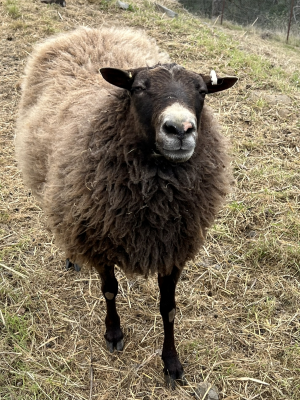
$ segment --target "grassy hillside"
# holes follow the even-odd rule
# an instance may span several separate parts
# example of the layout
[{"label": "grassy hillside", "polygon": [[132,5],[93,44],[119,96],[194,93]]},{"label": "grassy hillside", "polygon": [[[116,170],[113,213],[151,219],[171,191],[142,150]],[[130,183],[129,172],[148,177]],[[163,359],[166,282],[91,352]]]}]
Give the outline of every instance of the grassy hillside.
[{"label": "grassy hillside", "polygon": [[[132,1],[129,12],[118,9],[113,2],[99,1],[67,0],[67,8],[42,4],[35,0],[3,0],[0,4],[0,195],[0,398],[5,400],[118,399],[191,399],[202,379],[217,385],[221,399],[300,400],[300,210],[299,141],[300,59],[299,49],[262,39],[257,35],[231,26],[219,27],[191,16],[173,2],[163,3],[179,13],[178,19],[170,19],[156,10],[152,2]],[[126,342],[124,353],[110,355],[107,351],[103,337],[105,309],[97,274],[85,268],[79,273],[64,271],[64,254],[56,247],[51,234],[46,231],[43,214],[23,184],[14,159],[14,125],[20,93],[20,83],[25,63],[34,43],[58,32],[70,30],[80,25],[97,27],[103,24],[144,28],[175,61],[194,71],[208,73],[212,67],[220,74],[238,75],[240,79],[237,85],[229,91],[211,96],[206,100],[212,106],[232,144],[232,164],[237,184],[208,236],[207,244],[195,261],[188,264],[178,285],[177,295],[176,340],[189,385],[170,393],[164,386],[160,353],[162,346],[163,332],[156,279],[128,279],[118,270],[120,289],[117,301]]]}]

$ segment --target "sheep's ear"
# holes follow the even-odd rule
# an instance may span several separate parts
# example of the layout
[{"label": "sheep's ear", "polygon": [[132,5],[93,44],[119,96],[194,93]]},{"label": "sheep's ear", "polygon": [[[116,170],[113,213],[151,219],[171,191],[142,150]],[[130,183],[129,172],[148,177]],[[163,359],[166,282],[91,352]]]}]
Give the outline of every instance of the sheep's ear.
[{"label": "sheep's ear", "polygon": [[209,93],[213,93],[221,91],[228,89],[234,85],[238,80],[238,78],[236,77],[225,77],[221,78],[217,77],[216,73],[212,70],[210,75],[201,75],[203,79],[207,86],[208,92]]},{"label": "sheep's ear", "polygon": [[131,72],[120,69],[112,68],[102,68],[101,67],[100,72],[105,80],[113,85],[124,89],[131,90],[131,88],[133,81],[133,75]]}]

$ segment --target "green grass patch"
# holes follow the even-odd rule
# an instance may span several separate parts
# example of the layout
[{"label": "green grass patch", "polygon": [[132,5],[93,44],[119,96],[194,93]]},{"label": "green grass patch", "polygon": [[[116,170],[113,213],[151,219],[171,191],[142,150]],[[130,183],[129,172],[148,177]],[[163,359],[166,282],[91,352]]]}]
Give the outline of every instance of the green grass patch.
[{"label": "green grass patch", "polygon": [[287,267],[292,267],[299,271],[300,259],[300,245],[290,244],[283,241],[273,236],[269,237],[271,238],[260,237],[253,243],[248,246],[248,251],[245,255],[245,260],[252,263],[257,266],[262,266],[265,264],[273,264],[275,268],[277,265],[284,265]]},{"label": "green grass patch", "polygon": [[16,351],[20,351],[20,348],[24,350],[28,350],[29,332],[29,322],[26,316],[20,316],[7,313],[4,316],[5,321],[5,325],[7,332],[6,338],[7,344],[11,347]]},{"label": "green grass patch", "polygon": [[5,7],[8,13],[11,18],[16,19],[20,17],[21,17],[21,13],[19,7],[17,3],[17,1],[13,0],[6,0],[5,5]]}]

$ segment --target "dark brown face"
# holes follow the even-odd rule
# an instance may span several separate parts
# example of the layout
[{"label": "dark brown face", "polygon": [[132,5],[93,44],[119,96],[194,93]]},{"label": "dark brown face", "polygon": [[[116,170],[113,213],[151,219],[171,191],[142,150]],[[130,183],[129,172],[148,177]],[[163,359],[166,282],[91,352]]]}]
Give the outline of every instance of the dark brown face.
[{"label": "dark brown face", "polygon": [[205,96],[209,92],[210,84],[210,78],[186,70],[175,64],[167,64],[149,68],[142,68],[130,71],[125,71],[108,68],[101,69],[102,76],[109,82],[131,91],[131,103],[132,111],[135,115],[138,123],[147,136],[154,150],[169,160],[175,162],[185,162],[193,155],[197,141],[200,118]]},{"label": "dark brown face", "polygon": [[188,160],[192,155],[195,148],[198,135],[198,125],[207,89],[206,85],[200,75],[187,71],[181,67],[168,65],[140,71],[135,75],[131,90],[132,96],[132,105],[139,118],[139,122],[152,138],[156,150],[168,160],[176,162],[183,162]]}]

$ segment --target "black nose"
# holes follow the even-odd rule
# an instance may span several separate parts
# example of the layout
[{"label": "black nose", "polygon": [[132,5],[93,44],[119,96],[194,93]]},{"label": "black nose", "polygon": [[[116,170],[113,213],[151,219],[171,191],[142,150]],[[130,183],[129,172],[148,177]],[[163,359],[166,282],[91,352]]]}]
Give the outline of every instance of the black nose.
[{"label": "black nose", "polygon": [[166,134],[180,136],[178,137],[183,137],[187,134],[190,134],[195,131],[195,127],[193,123],[189,122],[185,122],[179,123],[175,121],[170,120],[166,121],[165,121],[162,127],[163,130]]}]

